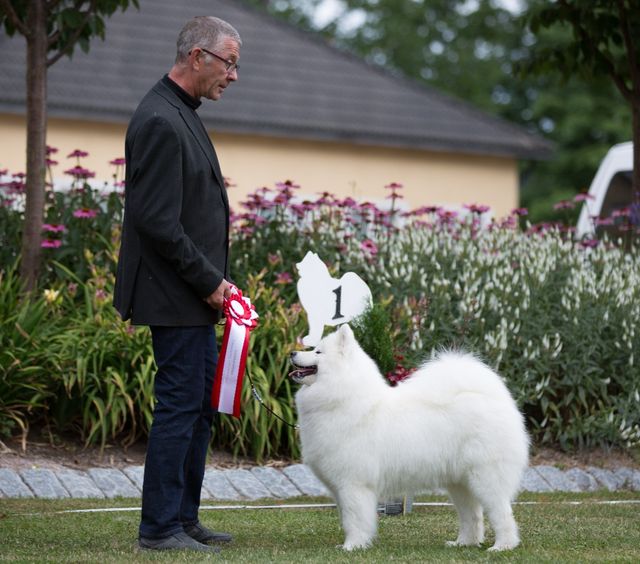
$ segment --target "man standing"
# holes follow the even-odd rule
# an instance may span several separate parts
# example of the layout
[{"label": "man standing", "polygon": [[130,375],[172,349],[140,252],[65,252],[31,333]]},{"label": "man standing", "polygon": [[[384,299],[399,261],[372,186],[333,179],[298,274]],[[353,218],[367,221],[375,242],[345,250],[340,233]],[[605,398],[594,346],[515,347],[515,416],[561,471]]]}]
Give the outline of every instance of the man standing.
[{"label": "man standing", "polygon": [[157,370],[154,389],[156,402],[145,462],[139,547],[152,550],[185,549],[212,552],[220,550],[207,543],[228,542],[232,536],[207,530],[197,518],[213,415],[210,400],[217,359],[214,325],[219,319],[224,297],[229,295],[228,270],[229,207],[224,182],[213,145],[196,111],[202,97],[218,101],[227,87],[238,78],[240,36],[233,27],[219,18],[202,16],[191,19],[178,34],[176,64],[144,97],[132,118],[127,131],[125,149],[126,164],[125,213],[113,303],[124,320],[130,319],[133,324],[150,326]]}]

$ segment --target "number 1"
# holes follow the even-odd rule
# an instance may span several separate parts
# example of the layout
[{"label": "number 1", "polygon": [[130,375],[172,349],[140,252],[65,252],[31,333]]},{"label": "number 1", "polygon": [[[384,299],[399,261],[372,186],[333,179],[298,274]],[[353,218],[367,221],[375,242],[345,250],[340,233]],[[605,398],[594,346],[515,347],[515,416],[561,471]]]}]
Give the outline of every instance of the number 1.
[{"label": "number 1", "polygon": [[336,305],[335,314],[332,319],[338,319],[342,317],[344,317],[343,316],[340,310],[341,302],[341,286],[338,286],[337,288],[332,291],[336,294]]}]

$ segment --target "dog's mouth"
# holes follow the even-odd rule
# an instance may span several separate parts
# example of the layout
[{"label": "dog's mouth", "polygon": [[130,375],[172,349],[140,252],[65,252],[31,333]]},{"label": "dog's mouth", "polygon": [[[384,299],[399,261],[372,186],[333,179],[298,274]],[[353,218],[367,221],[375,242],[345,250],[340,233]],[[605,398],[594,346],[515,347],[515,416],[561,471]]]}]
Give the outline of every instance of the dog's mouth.
[{"label": "dog's mouth", "polygon": [[299,367],[294,365],[295,369],[289,373],[289,377],[297,383],[301,383],[309,376],[315,375],[317,372],[317,366],[305,367]]}]

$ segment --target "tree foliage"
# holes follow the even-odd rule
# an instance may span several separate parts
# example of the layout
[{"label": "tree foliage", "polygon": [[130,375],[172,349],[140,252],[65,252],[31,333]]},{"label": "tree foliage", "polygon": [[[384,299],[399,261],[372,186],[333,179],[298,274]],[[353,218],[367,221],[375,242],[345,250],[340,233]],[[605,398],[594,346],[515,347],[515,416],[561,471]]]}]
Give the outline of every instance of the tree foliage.
[{"label": "tree foliage", "polygon": [[[105,17],[109,17],[119,9],[124,10],[131,4],[138,7],[138,0],[51,0],[47,2],[38,2],[44,5],[46,18],[47,49],[50,56],[46,59],[47,66],[51,66],[64,55],[71,56],[76,44],[86,53],[89,49],[90,39],[95,36],[105,39]],[[12,36],[17,32],[26,37],[32,36],[35,30],[30,27],[29,14],[35,2],[31,0],[0,0],[0,27],[3,25],[8,35]]]},{"label": "tree foliage", "polygon": [[559,0],[537,6],[529,15],[528,19],[532,33],[539,35],[555,30],[571,30],[561,36],[565,40],[551,45],[539,43],[523,66],[523,70],[540,74],[559,72],[566,77],[582,76],[587,82],[598,82],[604,77],[612,82],[631,109],[634,146],[634,163],[633,186],[636,198],[640,197],[640,2],[636,0],[592,0],[588,3],[578,0]]},{"label": "tree foliage", "polygon": [[91,37],[97,36],[104,39],[105,33],[105,20],[119,9],[124,10],[131,4],[138,7],[138,0],[0,0],[0,28],[4,27],[7,34],[11,37],[17,33],[23,35],[26,41],[27,153],[26,200],[21,256],[21,275],[27,289],[33,289],[36,285],[41,259],[40,249],[45,197],[46,143],[46,126],[47,122],[46,99],[47,68],[66,55],[71,56],[76,44],[87,52]]}]

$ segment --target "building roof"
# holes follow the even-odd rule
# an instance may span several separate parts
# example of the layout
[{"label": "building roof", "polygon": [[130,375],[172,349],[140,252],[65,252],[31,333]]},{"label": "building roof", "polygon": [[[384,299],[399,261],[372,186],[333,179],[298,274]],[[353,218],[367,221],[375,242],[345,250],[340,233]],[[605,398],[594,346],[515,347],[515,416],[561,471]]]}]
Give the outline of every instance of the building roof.
[{"label": "building roof", "polygon": [[[550,144],[540,137],[417,82],[396,76],[332,46],[318,34],[302,31],[238,0],[140,0],[140,11],[132,8],[123,13],[118,12],[106,21],[106,40],[92,39],[88,55],[76,48],[72,59],[63,58],[48,69],[48,116],[97,121],[126,123],[143,95],[171,66],[175,57],[175,41],[184,21],[195,15],[214,15],[231,22],[243,38],[239,78],[216,104],[205,101],[198,111],[210,130],[292,138],[335,141],[358,144],[524,158],[537,158],[549,155]],[[9,39],[2,31],[0,44],[0,112],[22,114],[25,110],[25,41],[20,35]]]}]

